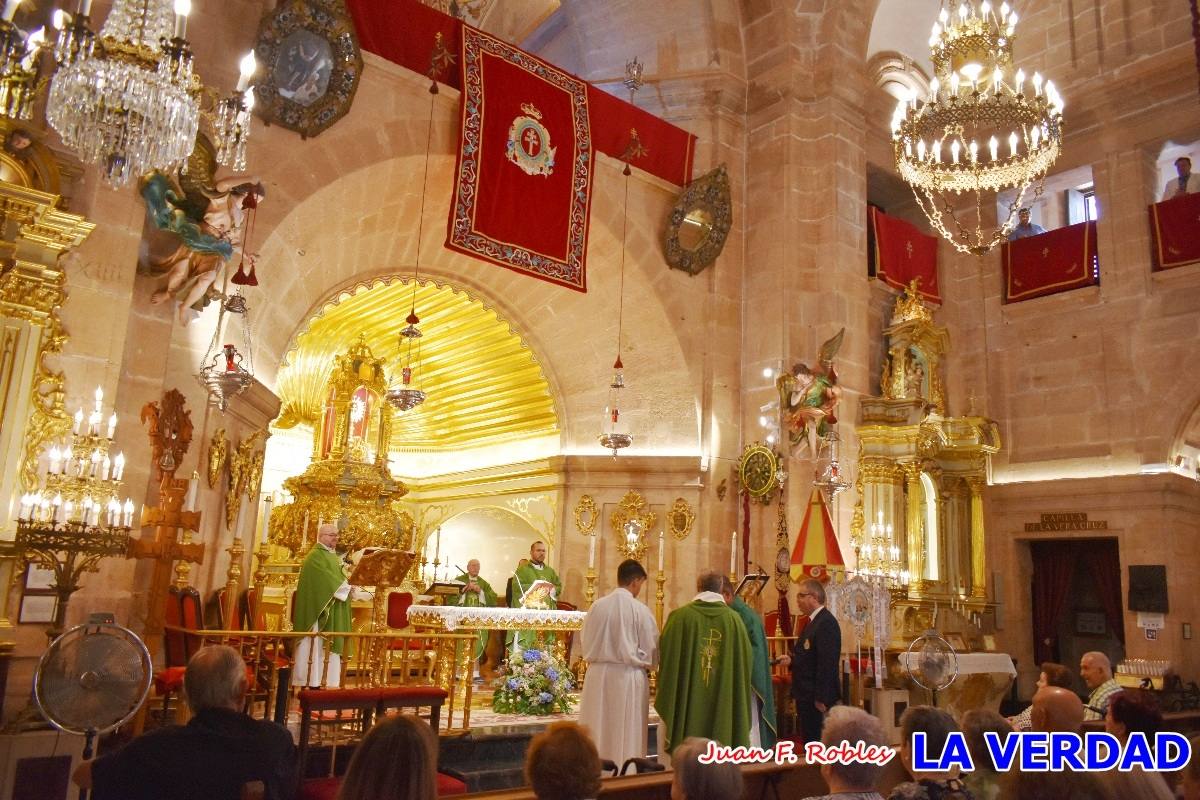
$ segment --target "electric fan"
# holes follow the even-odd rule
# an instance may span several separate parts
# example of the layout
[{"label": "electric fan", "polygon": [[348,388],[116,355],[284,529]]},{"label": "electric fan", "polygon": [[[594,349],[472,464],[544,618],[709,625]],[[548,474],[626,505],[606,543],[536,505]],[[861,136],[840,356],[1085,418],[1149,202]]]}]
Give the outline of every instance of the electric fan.
[{"label": "electric fan", "polygon": [[958,676],[958,661],[956,651],[936,630],[930,629],[912,641],[908,648],[904,666],[909,677],[920,686],[929,690],[936,705],[936,693],[951,685]]},{"label": "electric fan", "polygon": [[[146,697],[151,679],[151,659],[146,647],[133,632],[114,624],[87,624],[72,628],[55,639],[41,657],[34,678],[34,698],[39,709],[48,722],[63,732],[85,735],[86,740],[83,758],[86,762],[93,757],[96,737],[123,724],[135,714]],[[87,798],[87,792],[82,789],[78,797]]]}]

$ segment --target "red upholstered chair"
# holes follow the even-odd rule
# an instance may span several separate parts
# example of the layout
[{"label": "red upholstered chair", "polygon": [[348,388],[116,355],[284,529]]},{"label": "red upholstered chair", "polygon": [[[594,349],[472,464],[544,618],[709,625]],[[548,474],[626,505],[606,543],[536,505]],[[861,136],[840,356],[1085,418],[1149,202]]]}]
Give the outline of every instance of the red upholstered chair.
[{"label": "red upholstered chair", "polygon": [[[182,689],[184,672],[188,658],[186,637],[182,632],[168,628],[164,632],[165,667],[154,673],[154,686],[156,695],[162,698],[162,712],[164,724],[166,722],[171,699]],[[182,627],[181,591],[177,586],[171,586],[166,597],[164,612],[164,622],[166,626]]]},{"label": "red upholstered chair", "polygon": [[357,689],[304,689],[299,694],[301,717],[298,758],[300,800],[333,800],[336,796],[341,777],[347,768],[353,749],[362,739],[370,728],[381,699],[380,690],[375,688]]},{"label": "red upholstered chair", "polygon": [[411,592],[390,592],[387,601],[387,624],[389,628],[401,629],[409,627],[407,612],[413,602],[413,596]]},{"label": "red upholstered chair", "polygon": [[[203,608],[198,591],[192,587],[186,587],[180,593],[181,619],[181,627],[194,631],[204,631]],[[203,636],[184,634],[186,659],[188,659],[204,645]]]}]

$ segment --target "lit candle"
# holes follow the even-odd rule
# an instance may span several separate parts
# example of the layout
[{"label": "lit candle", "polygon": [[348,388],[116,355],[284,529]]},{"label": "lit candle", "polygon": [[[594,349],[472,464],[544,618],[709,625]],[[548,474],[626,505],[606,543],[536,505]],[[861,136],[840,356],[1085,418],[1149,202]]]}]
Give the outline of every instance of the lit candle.
[{"label": "lit candle", "polygon": [[924,161],[926,157],[926,146],[924,140],[919,140],[917,148],[917,156],[919,161]]},{"label": "lit candle", "polygon": [[94,411],[89,415],[88,422],[88,435],[94,435],[98,434],[101,420],[101,415],[99,411]]},{"label": "lit candle", "polygon": [[89,477],[96,475],[98,471],[101,458],[99,450],[93,450],[90,459],[90,464],[88,473]]},{"label": "lit candle", "polygon": [[1023,85],[1025,78],[1025,74],[1022,69],[1018,69],[1015,76],[1015,92],[1019,95],[1023,94]]},{"label": "lit candle", "polygon": [[64,521],[69,522],[74,512],[74,503],[67,499],[62,506],[62,512]]},{"label": "lit candle", "polygon": [[102,388],[98,386],[94,393],[95,403],[95,411],[99,413],[102,407],[103,392]]},{"label": "lit candle", "polygon": [[121,507],[119,502],[113,497],[109,502],[106,509],[106,525],[111,528],[120,525],[120,519]]},{"label": "lit candle", "polygon": [[931,81],[929,95],[929,102],[933,103],[937,103],[940,89],[940,82],[936,77]]},{"label": "lit candle", "polygon": [[88,16],[90,13],[90,9],[92,4],[92,0],[80,0],[78,7],[78,13],[82,16]]},{"label": "lit candle", "polygon": [[106,438],[110,440],[114,438],[115,430],[117,422],[117,414],[114,412],[109,418]]},{"label": "lit candle", "polygon": [[51,474],[57,474],[59,471],[61,460],[61,454],[56,445],[50,449],[48,454],[49,462],[48,472]]},{"label": "lit candle", "polygon": [[998,151],[999,143],[995,136],[992,136],[989,141],[990,157],[992,161],[998,160]]},{"label": "lit candle", "polygon": [[730,570],[730,574],[736,576],[737,572],[737,531],[733,530],[731,538],[731,547]]},{"label": "lit candle", "polygon": [[243,92],[248,88],[249,83],[255,72],[257,67],[254,51],[252,50],[239,61],[239,80],[237,86],[236,91]]},{"label": "lit candle", "polygon": [[1015,132],[1011,132],[1009,137],[1010,157],[1015,157],[1017,153],[1018,136]]},{"label": "lit candle", "polygon": [[191,0],[175,0],[174,4],[175,18],[174,37],[178,39],[185,39],[187,17],[191,9]]},{"label": "lit candle", "polygon": [[11,23],[20,4],[21,0],[6,0],[3,12],[3,20]]},{"label": "lit candle", "polygon": [[82,408],[79,408],[74,416],[74,423],[73,434],[79,434],[83,419],[83,413]]},{"label": "lit candle", "polygon": [[665,541],[664,531],[660,530],[659,537],[658,560],[658,571],[662,572],[664,568],[664,563]]},{"label": "lit candle", "polygon": [[19,518],[23,519],[27,518],[30,508],[32,505],[32,496],[27,493],[21,496],[20,505]]},{"label": "lit candle", "polygon": [[588,536],[589,540],[588,569],[590,570],[594,569],[595,563],[595,554],[596,536]]},{"label": "lit candle", "polygon": [[1032,79],[1035,92],[1035,96],[1040,96],[1042,93],[1042,77],[1039,72],[1035,72]]},{"label": "lit candle", "polygon": [[959,160],[960,143],[957,139],[952,141],[951,147],[952,159],[953,163],[957,164]]},{"label": "lit candle", "polygon": [[950,87],[951,95],[955,97],[959,94],[960,80],[957,73],[952,73],[950,77]]},{"label": "lit candle", "polygon": [[1037,150],[1041,136],[1041,130],[1039,126],[1033,126],[1031,133],[1031,149]]},{"label": "lit candle", "polygon": [[101,477],[102,480],[108,480],[110,475],[111,467],[111,460],[107,453],[104,457],[102,464]]},{"label": "lit candle", "polygon": [[439,526],[436,531],[435,550],[435,562],[440,561],[440,545],[441,527]]},{"label": "lit candle", "polygon": [[1003,78],[1003,74],[1001,69],[998,66],[994,71],[992,77],[992,89],[993,93],[998,95],[1000,86]]},{"label": "lit candle", "polygon": [[114,461],[113,480],[122,480],[125,463],[125,459],[123,452],[119,452]]},{"label": "lit candle", "polygon": [[131,527],[133,518],[134,505],[131,499],[128,497],[123,506],[123,527]]},{"label": "lit candle", "polygon": [[934,141],[933,146],[933,156],[935,163],[941,163],[942,159],[941,149],[942,147],[942,141],[939,139]]}]

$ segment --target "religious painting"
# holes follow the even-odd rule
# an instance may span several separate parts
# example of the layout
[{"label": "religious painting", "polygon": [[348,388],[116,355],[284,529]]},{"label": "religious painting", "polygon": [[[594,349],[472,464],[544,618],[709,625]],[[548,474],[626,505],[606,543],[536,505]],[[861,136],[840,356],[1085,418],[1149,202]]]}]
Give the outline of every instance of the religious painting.
[{"label": "religious painting", "polygon": [[262,78],[255,87],[256,111],[268,124],[277,124],[301,134],[302,138],[317,135],[339,120],[350,109],[363,68],[363,62],[353,23],[342,0],[284,0],[275,10],[267,14],[260,23],[256,52],[259,62],[265,66]]}]

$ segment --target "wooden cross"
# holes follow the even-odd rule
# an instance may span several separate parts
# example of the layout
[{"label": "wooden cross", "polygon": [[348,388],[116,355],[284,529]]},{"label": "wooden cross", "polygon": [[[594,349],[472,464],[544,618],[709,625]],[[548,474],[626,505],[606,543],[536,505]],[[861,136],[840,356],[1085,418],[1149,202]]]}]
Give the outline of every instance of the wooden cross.
[{"label": "wooden cross", "polygon": [[129,557],[155,560],[148,595],[148,608],[143,639],[153,658],[158,654],[163,641],[165,605],[172,577],[172,568],[176,559],[198,564],[203,562],[204,543],[181,543],[178,538],[181,530],[198,532],[201,516],[199,511],[186,511],[182,509],[189,482],[173,477],[191,442],[192,428],[189,411],[184,408],[185,400],[177,390],[171,389],[164,395],[161,411],[157,403],[151,401],[141,410],[142,423],[148,422],[153,459],[160,475],[160,494],[158,507],[143,507],[140,528],[154,527],[154,534],[131,541]]}]

